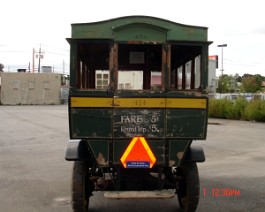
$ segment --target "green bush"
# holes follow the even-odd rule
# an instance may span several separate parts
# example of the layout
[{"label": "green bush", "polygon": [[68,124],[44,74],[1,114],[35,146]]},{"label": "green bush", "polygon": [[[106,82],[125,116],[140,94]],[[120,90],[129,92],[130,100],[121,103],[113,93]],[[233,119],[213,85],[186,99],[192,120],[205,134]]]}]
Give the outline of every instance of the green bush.
[{"label": "green bush", "polygon": [[265,101],[258,100],[256,101],[249,102],[246,100],[242,98],[238,98],[237,100],[233,100],[219,99],[221,100],[214,99],[210,99],[209,104],[209,117],[214,118],[235,119],[240,120],[242,119],[247,120],[251,120],[256,121],[265,122]]},{"label": "green bush", "polygon": [[242,98],[239,98],[234,102],[233,111],[234,116],[230,117],[233,119],[238,119],[238,120],[243,118],[244,111],[248,103],[248,101]]},{"label": "green bush", "polygon": [[247,120],[263,122],[265,122],[265,101],[257,100],[249,103],[246,107],[244,111],[243,118]]},{"label": "green bush", "polygon": [[213,99],[212,98],[209,102],[209,115],[210,117],[219,118],[226,118],[227,111],[229,106],[228,106],[230,102],[228,100],[224,99],[219,100]]}]

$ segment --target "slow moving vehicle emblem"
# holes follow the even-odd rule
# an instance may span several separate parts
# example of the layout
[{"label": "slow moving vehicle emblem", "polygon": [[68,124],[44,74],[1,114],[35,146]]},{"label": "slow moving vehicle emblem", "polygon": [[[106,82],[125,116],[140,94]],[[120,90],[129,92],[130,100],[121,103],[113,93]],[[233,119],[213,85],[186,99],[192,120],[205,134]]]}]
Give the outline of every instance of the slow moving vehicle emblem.
[{"label": "slow moving vehicle emblem", "polygon": [[152,168],[154,164],[156,161],[156,159],[147,142],[144,137],[134,137],[131,141],[120,160],[125,168]]}]

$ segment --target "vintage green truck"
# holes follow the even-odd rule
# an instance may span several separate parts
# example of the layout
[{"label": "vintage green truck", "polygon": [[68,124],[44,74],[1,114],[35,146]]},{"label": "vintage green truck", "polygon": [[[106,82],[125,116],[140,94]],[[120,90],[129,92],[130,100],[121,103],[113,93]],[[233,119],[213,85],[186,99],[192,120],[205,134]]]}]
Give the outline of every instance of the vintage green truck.
[{"label": "vintage green truck", "polygon": [[208,100],[207,96],[208,76],[208,47],[211,42],[207,41],[207,28],[185,25],[158,18],[146,16],[127,16],[98,22],[88,23],[72,24],[72,37],[67,39],[70,45],[70,77],[69,106],[69,125],[70,139],[68,143],[65,158],[69,161],[74,161],[72,189],[72,202],[74,211],[89,211],[89,199],[94,191],[105,191],[105,198],[172,198],[177,194],[180,206],[185,211],[195,211],[198,205],[200,189],[198,169],[196,163],[205,161],[204,151],[198,144],[194,144],[193,140],[206,140],[207,127]]}]

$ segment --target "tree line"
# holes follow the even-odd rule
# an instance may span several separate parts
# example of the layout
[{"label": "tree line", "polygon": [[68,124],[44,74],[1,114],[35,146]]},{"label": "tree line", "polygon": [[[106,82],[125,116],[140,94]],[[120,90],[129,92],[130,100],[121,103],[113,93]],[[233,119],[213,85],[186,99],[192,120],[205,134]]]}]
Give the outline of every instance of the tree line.
[{"label": "tree line", "polygon": [[251,93],[262,92],[264,91],[264,87],[262,87],[262,83],[265,81],[265,77],[258,74],[253,75],[249,74],[244,74],[243,76],[239,76],[239,74],[234,74],[236,75],[224,75],[219,77],[218,84],[217,92],[220,93],[231,93],[238,92]]}]

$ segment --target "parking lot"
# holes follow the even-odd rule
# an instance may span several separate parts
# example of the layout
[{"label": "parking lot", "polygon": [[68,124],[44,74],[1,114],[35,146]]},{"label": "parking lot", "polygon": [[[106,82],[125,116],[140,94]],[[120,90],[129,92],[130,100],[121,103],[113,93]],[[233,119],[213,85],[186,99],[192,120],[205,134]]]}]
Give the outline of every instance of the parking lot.
[{"label": "parking lot", "polygon": [[[71,182],[72,162],[66,162],[64,158],[68,137],[68,120],[67,105],[59,105],[57,106],[0,106],[0,211],[13,212],[18,211],[22,212],[35,211],[39,212],[56,211],[71,212]],[[265,205],[265,123],[214,119],[209,119],[207,141],[194,141],[202,144],[206,155],[206,162],[198,165],[201,183],[201,192],[200,203],[197,211],[264,211]],[[90,205],[91,211],[150,211],[157,212],[162,210],[167,212],[180,211],[177,198],[166,200],[105,200],[102,192],[96,192],[91,199]]]}]

